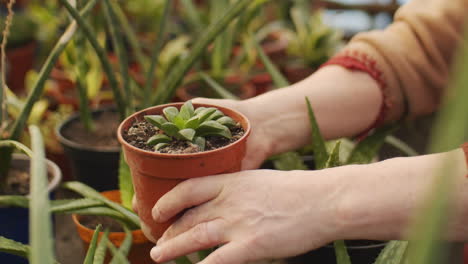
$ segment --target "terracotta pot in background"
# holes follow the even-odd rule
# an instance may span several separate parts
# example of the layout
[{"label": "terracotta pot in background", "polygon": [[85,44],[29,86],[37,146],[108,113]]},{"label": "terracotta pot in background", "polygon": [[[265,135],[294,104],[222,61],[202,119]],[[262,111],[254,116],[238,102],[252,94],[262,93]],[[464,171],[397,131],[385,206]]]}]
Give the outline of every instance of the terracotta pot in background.
[{"label": "terracotta pot in background", "polygon": [[270,74],[265,72],[266,73],[260,73],[256,74],[251,77],[250,82],[255,88],[255,96],[262,94],[269,91],[270,90],[274,87],[272,78],[271,78]]},{"label": "terracotta pot in background", "polygon": [[[176,99],[183,102],[199,97],[216,98],[221,98],[203,81],[194,81],[178,88],[176,92]],[[247,99],[252,97],[256,95],[255,87],[249,82],[239,75],[233,75],[226,77],[222,85],[229,90],[238,97],[242,99]],[[229,87],[235,87],[235,89],[229,89]]]},{"label": "terracotta pot in background", "polygon": [[303,66],[293,65],[287,65],[282,68],[282,71],[289,82],[292,84],[296,83],[306,78],[316,71],[314,69]]},{"label": "terracotta pot in background", "polygon": [[[149,253],[154,244],[146,238],[141,230],[135,230],[131,232],[133,237],[132,246],[128,256],[128,260],[132,263],[145,264],[151,264],[155,263],[151,259]],[[80,222],[80,215],[72,215],[73,220],[77,229],[79,235],[82,240],[84,245],[84,249],[87,251],[93,236],[94,230],[82,225]],[[120,247],[125,238],[125,232],[110,232],[109,239],[115,246]],[[101,194],[105,197],[115,202],[121,203],[120,195],[120,191],[116,190],[103,192]],[[109,263],[111,254],[107,253],[105,263]],[[99,237],[103,236],[103,232],[100,232]]]},{"label": "terracotta pot in background", "polygon": [[27,72],[33,68],[36,48],[37,48],[37,42],[31,42],[29,43],[18,47],[12,48],[7,50],[6,55],[7,63],[7,82],[10,89],[17,94],[25,93],[25,79]]},{"label": "terracotta pot in background", "polygon": [[250,133],[250,124],[246,117],[234,110],[228,108],[202,104],[194,104],[194,107],[216,107],[225,114],[241,124],[246,133],[239,140],[227,146],[214,150],[190,154],[181,154],[177,155],[156,153],[139,149],[131,145],[123,139],[123,132],[129,129],[136,120],[143,120],[145,115],[149,115],[162,114],[162,111],[165,107],[172,106],[179,108],[184,104],[180,103],[173,103],[149,108],[134,114],[124,120],[120,125],[118,131],[118,138],[123,147],[126,160],[131,170],[133,180],[138,204],[138,213],[142,222],[142,229],[151,241],[156,242],[175,219],[172,219],[166,223],[162,224],[156,224],[153,220],[151,214],[152,208],[159,198],[169,191],[179,183],[187,179],[205,176],[239,171],[241,168],[241,161],[245,155],[247,139]]}]

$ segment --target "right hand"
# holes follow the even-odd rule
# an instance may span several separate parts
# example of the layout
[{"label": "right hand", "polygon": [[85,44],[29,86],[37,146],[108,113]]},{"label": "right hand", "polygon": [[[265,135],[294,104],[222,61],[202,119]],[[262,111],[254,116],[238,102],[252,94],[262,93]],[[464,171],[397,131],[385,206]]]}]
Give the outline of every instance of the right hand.
[{"label": "right hand", "polygon": [[247,152],[242,164],[242,170],[247,170],[256,169],[270,156],[274,154],[270,136],[266,134],[265,129],[261,127],[261,123],[257,120],[262,120],[261,117],[255,116],[256,111],[250,111],[245,102],[225,99],[196,98],[192,100],[193,103],[210,104],[232,108],[244,114],[251,122],[251,134],[247,143]]}]

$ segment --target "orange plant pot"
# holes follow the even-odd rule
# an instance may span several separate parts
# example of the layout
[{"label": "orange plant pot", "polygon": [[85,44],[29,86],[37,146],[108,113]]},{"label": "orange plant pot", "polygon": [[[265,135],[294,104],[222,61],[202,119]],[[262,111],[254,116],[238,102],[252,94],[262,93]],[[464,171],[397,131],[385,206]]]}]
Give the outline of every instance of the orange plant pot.
[{"label": "orange plant pot", "polygon": [[151,211],[158,199],[173,188],[179,183],[187,179],[205,176],[239,171],[241,168],[241,162],[245,156],[247,139],[250,133],[250,124],[246,117],[237,111],[228,108],[211,105],[201,104],[194,104],[194,107],[216,107],[225,114],[241,124],[246,133],[239,140],[227,146],[214,150],[190,154],[165,154],[152,152],[139,149],[131,145],[123,139],[123,132],[129,129],[134,122],[142,120],[145,115],[149,115],[162,114],[162,111],[165,107],[172,106],[179,108],[184,104],[180,103],[173,103],[149,108],[134,114],[123,121],[119,127],[118,132],[118,139],[123,146],[123,150],[129,167],[130,167],[138,203],[138,213],[142,222],[142,229],[149,239],[154,242],[161,237],[165,230],[172,224],[176,217],[163,224],[156,224],[152,218]]},{"label": "orange plant pot", "polygon": [[[151,260],[149,253],[154,244],[146,238],[142,231],[143,230],[135,230],[131,232],[133,237],[132,246],[128,256],[130,263],[147,264],[152,264],[155,262]],[[83,242],[85,249],[88,249],[94,233],[94,230],[89,228],[85,226],[80,223],[80,215],[75,215],[75,213],[72,217],[76,227],[79,235]],[[109,239],[116,247],[120,247],[125,237],[125,232],[109,232]],[[115,202],[121,203],[120,195],[120,191],[116,190],[103,192],[101,194],[105,197]],[[109,263],[110,259],[110,255],[108,252],[106,255],[105,263]],[[99,239],[102,237],[103,233],[104,232],[100,232]]]}]

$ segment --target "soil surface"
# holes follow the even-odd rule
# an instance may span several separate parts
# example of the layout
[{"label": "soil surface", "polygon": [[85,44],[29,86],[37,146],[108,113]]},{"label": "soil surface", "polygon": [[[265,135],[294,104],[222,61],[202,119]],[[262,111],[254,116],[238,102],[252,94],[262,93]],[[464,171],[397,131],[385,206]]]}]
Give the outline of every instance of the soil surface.
[{"label": "soil surface", "polygon": [[[28,170],[24,170],[15,168],[11,168],[8,173],[6,181],[6,185],[4,190],[0,190],[0,195],[25,195],[29,194],[30,184],[30,174]],[[52,178],[52,176],[48,173],[48,177],[49,183]]]},{"label": "soil surface", "polygon": [[[132,125],[128,131],[124,131],[123,138],[132,145],[138,148],[149,151],[154,151],[154,147],[146,144],[149,139],[157,133],[162,133],[159,129],[150,124],[145,120],[137,121]],[[205,151],[213,150],[219,148],[226,146],[240,139],[244,134],[244,130],[238,123],[237,126],[230,128],[233,137],[230,139],[218,136],[210,136],[206,137],[206,142]],[[187,141],[177,140],[174,139],[169,145],[158,150],[159,153],[176,154],[181,154],[196,153],[200,151],[198,146]]]},{"label": "soil surface", "polygon": [[83,225],[91,229],[95,230],[98,225],[101,224],[103,229],[104,230],[108,229],[111,232],[124,232],[124,230],[119,222],[109,217],[103,216],[93,216],[83,215],[79,217],[79,222]]},{"label": "soil surface", "polygon": [[72,122],[69,126],[64,129],[63,134],[66,138],[83,145],[88,146],[95,147],[103,149],[115,148],[120,146],[117,137],[116,132],[120,123],[118,113],[114,112],[102,112],[101,114],[97,115],[93,118],[94,130],[90,132],[86,130],[81,122]]}]

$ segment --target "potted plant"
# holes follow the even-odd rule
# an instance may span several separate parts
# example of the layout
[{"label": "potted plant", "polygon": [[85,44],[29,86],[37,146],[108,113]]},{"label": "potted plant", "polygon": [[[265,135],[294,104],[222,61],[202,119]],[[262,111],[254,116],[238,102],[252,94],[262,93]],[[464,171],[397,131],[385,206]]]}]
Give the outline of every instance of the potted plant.
[{"label": "potted plant", "polygon": [[118,134],[119,140],[123,147],[126,159],[132,173],[138,204],[138,212],[142,222],[142,228],[148,238],[155,243],[162,234],[169,224],[156,225],[151,216],[151,209],[159,198],[180,182],[190,178],[239,171],[241,167],[241,162],[245,154],[246,142],[250,132],[250,123],[242,114],[227,108],[196,104],[194,108],[189,100],[185,104],[177,103],[152,107],[133,114],[123,121],[119,127]]}]

